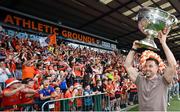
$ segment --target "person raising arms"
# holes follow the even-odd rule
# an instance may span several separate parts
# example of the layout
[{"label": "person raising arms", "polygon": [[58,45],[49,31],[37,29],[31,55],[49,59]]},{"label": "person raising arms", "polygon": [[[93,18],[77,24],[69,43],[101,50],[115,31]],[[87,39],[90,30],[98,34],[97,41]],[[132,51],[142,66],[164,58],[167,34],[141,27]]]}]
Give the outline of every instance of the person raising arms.
[{"label": "person raising arms", "polygon": [[146,59],[145,65],[143,69],[145,76],[140,75],[141,73],[137,71],[137,69],[132,65],[134,54],[135,56],[135,51],[140,47],[136,44],[134,44],[138,41],[134,41],[132,48],[127,56],[126,60],[124,65],[130,78],[137,86],[138,91],[139,111],[166,111],[167,109],[167,97],[168,87],[171,82],[172,82],[176,69],[176,62],[175,58],[173,54],[169,48],[166,42],[167,36],[169,32],[169,30],[168,29],[164,29],[161,33],[160,31],[158,38],[160,42],[167,59],[168,64],[167,67],[166,67],[163,75],[159,75],[158,72],[159,68],[160,68],[159,64],[160,64],[156,58],[148,57],[150,58]]}]

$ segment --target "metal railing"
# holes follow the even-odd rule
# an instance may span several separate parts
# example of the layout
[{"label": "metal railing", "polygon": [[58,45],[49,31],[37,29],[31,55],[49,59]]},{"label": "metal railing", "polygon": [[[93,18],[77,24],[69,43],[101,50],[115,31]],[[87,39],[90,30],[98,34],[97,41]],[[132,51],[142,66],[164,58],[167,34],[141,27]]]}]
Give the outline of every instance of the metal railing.
[{"label": "metal railing", "polygon": [[[86,96],[80,96],[69,98],[60,99],[54,100],[45,101],[39,100],[34,101],[34,103],[32,104],[20,104],[9,106],[4,107],[0,107],[0,111],[92,111],[122,111],[120,110],[124,107],[121,108],[122,104],[124,104],[123,100],[120,96],[118,97],[113,98],[113,99],[108,96],[108,93],[101,93],[99,94],[94,94]],[[137,101],[137,96],[136,94],[133,98],[133,102]]]},{"label": "metal railing", "polygon": [[90,110],[97,111],[101,111],[105,110],[110,109],[110,97],[106,94],[108,93],[101,93],[99,94],[94,94],[86,96],[80,96],[69,98],[60,99],[47,101],[42,105],[41,110],[44,111],[92,111]]}]

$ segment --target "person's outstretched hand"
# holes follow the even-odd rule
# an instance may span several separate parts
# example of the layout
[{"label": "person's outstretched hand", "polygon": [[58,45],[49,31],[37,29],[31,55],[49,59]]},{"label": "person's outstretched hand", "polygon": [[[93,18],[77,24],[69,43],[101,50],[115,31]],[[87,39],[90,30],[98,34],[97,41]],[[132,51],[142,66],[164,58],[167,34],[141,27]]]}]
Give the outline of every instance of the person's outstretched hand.
[{"label": "person's outstretched hand", "polygon": [[165,28],[163,31],[159,32],[158,38],[161,44],[166,43],[167,36],[170,31],[170,28]]},{"label": "person's outstretched hand", "polygon": [[135,49],[137,49],[141,47],[137,44],[135,44],[140,42],[137,40],[136,39],[133,43],[133,44],[132,48]]}]

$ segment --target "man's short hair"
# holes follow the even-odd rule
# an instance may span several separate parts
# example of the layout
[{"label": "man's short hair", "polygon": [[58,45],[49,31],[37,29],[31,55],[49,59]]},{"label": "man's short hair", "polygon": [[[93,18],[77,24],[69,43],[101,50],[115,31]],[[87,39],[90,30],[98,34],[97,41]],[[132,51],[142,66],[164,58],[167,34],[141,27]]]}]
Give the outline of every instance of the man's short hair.
[{"label": "man's short hair", "polygon": [[158,65],[159,65],[159,61],[153,58],[149,58],[145,60],[147,61],[145,62],[149,61],[153,61]]},{"label": "man's short hair", "polygon": [[29,84],[27,83],[34,80],[31,78],[26,78],[22,80],[22,84]]}]

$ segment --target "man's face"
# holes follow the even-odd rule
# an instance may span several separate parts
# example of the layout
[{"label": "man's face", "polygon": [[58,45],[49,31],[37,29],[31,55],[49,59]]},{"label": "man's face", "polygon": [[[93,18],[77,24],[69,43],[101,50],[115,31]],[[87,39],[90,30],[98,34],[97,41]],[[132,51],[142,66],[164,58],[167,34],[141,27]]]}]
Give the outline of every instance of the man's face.
[{"label": "man's face", "polygon": [[98,86],[102,86],[102,82],[98,82],[97,86],[98,84]]},{"label": "man's face", "polygon": [[75,87],[71,86],[70,86],[69,90],[72,91],[73,91],[73,88]]},{"label": "man's face", "polygon": [[3,62],[1,62],[0,65],[1,68],[6,68],[6,64]]},{"label": "man's face", "polygon": [[45,79],[47,80],[44,80],[43,84],[46,89],[49,85],[49,80]]},{"label": "man's face", "polygon": [[33,81],[29,81],[27,86],[32,87],[34,86],[34,81],[32,80]]},{"label": "man's face", "polygon": [[58,70],[57,66],[54,66],[54,70]]},{"label": "man's face", "polygon": [[108,80],[108,84],[112,84],[112,80]]},{"label": "man's face", "polygon": [[150,78],[157,74],[158,70],[158,65],[154,62],[156,61],[151,60],[148,60],[145,65],[144,71],[146,76],[149,78]]},{"label": "man's face", "polygon": [[39,70],[43,70],[43,65],[40,65],[39,68]]},{"label": "man's face", "polygon": [[90,86],[88,84],[85,89],[88,90],[90,90]]},{"label": "man's face", "polygon": [[60,93],[60,88],[58,87],[54,90],[58,93]]}]

